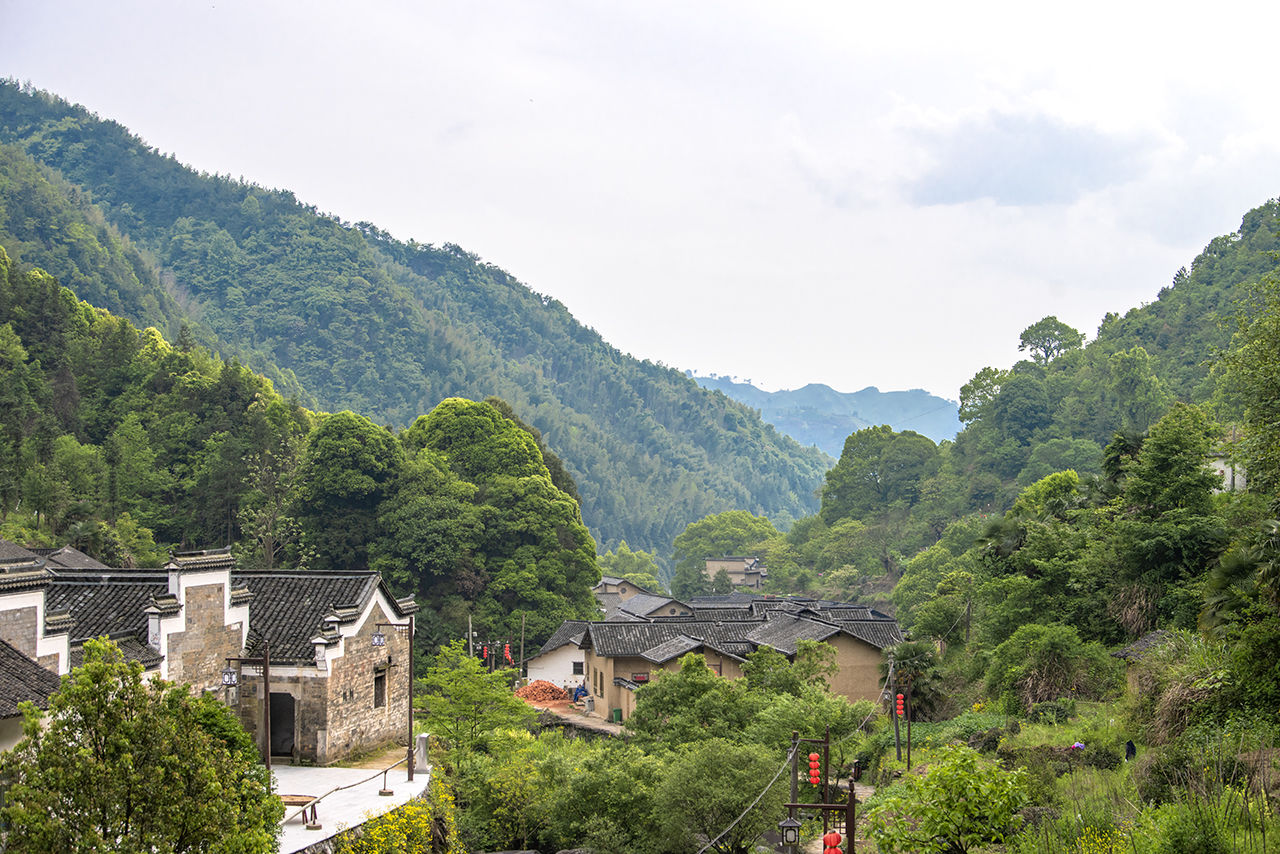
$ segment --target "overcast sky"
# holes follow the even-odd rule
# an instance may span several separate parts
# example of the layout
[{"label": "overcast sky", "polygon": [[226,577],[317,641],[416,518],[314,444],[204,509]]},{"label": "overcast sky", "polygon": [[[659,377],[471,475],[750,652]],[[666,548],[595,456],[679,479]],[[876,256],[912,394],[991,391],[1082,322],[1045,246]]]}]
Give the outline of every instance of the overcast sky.
[{"label": "overcast sky", "polygon": [[1151,301],[1212,237],[1236,230],[1244,212],[1280,194],[1280,110],[1276,110],[1275,4],[1120,4],[775,2],[689,0],[630,2],[179,2],[0,0],[0,75],[27,80],[125,125],[155,147],[199,169],[293,190],[300,199],[350,222],[368,220],[403,239],[458,244],[564,304],[621,350],[683,369],[734,375],[777,390],[820,381],[841,390],[923,388],[949,398],[983,365],[1009,366],[1022,329],[1050,313],[1092,335],[1104,314]]}]

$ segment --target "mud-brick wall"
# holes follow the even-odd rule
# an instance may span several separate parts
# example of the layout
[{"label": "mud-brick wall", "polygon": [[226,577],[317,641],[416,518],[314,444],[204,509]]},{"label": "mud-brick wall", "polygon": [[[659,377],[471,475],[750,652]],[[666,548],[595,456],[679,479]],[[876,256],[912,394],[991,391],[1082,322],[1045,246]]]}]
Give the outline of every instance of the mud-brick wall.
[{"label": "mud-brick wall", "polygon": [[[344,639],[344,655],[330,661],[328,745],[325,762],[333,762],[351,753],[363,751],[393,741],[405,742],[408,737],[408,637],[405,631],[385,627],[386,646],[372,647],[375,620],[370,619],[359,635]],[[386,669],[386,703],[381,707],[374,707],[374,681],[377,668],[389,661],[391,666]]]},{"label": "mud-brick wall", "polygon": [[184,605],[186,631],[169,634],[167,655],[168,679],[175,682],[191,684],[196,691],[221,686],[221,673],[227,658],[242,655],[240,625],[225,626],[224,589],[222,582],[187,588]]}]

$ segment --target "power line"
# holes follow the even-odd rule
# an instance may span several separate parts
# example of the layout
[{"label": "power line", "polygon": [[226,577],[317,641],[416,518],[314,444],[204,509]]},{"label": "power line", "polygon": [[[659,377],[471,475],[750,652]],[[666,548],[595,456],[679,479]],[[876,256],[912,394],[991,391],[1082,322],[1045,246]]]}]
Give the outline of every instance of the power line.
[{"label": "power line", "polygon": [[781,775],[791,764],[799,746],[789,751],[785,760],[770,782],[747,808],[727,827],[696,853],[703,854],[718,842],[738,824],[751,810],[755,808],[777,781]]},{"label": "power line", "polygon": [[[798,746],[789,751],[785,760],[770,782],[744,811],[727,827],[696,853],[703,854],[718,842],[738,824],[751,810],[755,808],[767,793],[776,783],[781,775],[792,762],[795,755],[799,748]],[[872,710],[854,730],[844,737],[830,746],[835,747],[857,734],[876,713],[874,706]],[[879,694],[883,695],[891,674],[891,670],[886,675]]]}]

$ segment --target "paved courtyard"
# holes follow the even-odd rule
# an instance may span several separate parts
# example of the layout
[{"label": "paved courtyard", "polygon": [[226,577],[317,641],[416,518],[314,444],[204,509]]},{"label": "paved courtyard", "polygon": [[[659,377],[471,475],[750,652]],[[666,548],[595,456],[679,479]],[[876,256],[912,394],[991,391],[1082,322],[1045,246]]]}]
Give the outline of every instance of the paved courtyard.
[{"label": "paved courtyard", "polygon": [[286,806],[280,850],[281,854],[292,854],[405,803],[427,790],[430,778],[430,768],[419,766],[412,784],[408,782],[405,766],[401,764],[386,773],[386,785],[395,793],[389,797],[378,794],[383,787],[383,772],[368,768],[312,767],[280,765],[272,767],[279,795],[325,796],[317,806],[317,819],[321,826],[319,830],[308,830],[298,806]]}]

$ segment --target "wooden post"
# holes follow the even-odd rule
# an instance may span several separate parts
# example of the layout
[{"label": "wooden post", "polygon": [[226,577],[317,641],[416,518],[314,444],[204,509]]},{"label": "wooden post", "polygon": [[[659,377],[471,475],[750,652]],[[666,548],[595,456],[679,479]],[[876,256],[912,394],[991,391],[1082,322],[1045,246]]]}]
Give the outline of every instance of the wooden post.
[{"label": "wooden post", "polygon": [[524,646],[525,642],[525,635],[526,615],[522,613],[520,649],[520,659],[517,665],[517,678],[523,676],[523,670],[525,650]]},{"label": "wooden post", "polygon": [[845,826],[849,844],[849,850],[850,854],[854,854],[856,850],[856,790],[854,777],[850,776],[849,781],[849,795],[847,804]]},{"label": "wooden post", "polygon": [[[799,731],[793,731],[791,747],[792,757],[790,800],[792,804],[798,803],[798,770],[799,748]],[[794,807],[788,807],[788,817],[794,820],[796,811]],[[798,845],[788,846],[791,854],[798,854]]]},{"label": "wooden post", "polygon": [[407,767],[408,781],[412,783],[414,779],[415,767],[413,690],[414,684],[414,647],[415,617],[411,613],[408,622],[408,748]]},{"label": "wooden post", "polygon": [[262,664],[263,668],[263,707],[264,757],[266,770],[271,771],[271,737],[270,704],[269,655],[269,642],[264,639]]},{"label": "wooden post", "polygon": [[911,762],[911,748],[912,744],[911,729],[912,724],[911,719],[911,682],[909,681],[907,687],[905,700],[907,724],[907,771],[910,772]]}]

